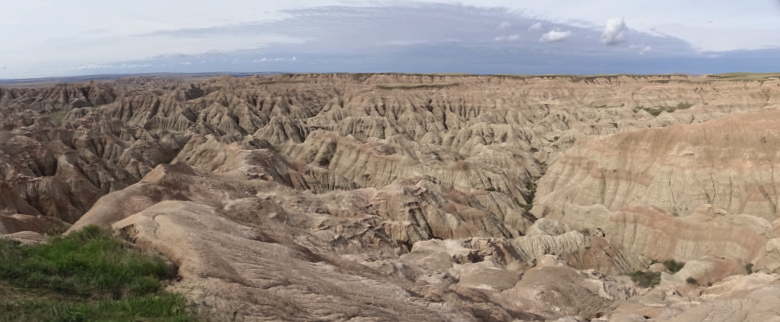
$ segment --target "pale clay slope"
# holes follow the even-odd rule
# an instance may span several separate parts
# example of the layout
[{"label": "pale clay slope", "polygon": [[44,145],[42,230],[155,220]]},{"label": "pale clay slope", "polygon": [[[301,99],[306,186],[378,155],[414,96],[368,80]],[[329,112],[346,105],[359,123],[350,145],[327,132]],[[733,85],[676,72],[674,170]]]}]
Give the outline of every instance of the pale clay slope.
[{"label": "pale clay slope", "polygon": [[[59,218],[74,224],[71,231],[92,223],[111,228],[140,247],[161,253],[179,265],[182,280],[173,285],[214,320],[490,321],[535,320],[609,320],[762,321],[773,314],[774,270],[780,268],[780,248],[774,223],[772,128],[780,98],[779,81],[730,82],[680,76],[567,78],[563,77],[491,77],[394,75],[287,75],[241,79],[219,78],[193,82],[135,79],[80,87],[68,85],[47,89],[0,89],[0,107],[11,116],[0,123],[0,218]],[[638,288],[622,273],[648,269],[663,271],[661,285],[651,290]],[[682,271],[671,275],[652,261],[672,258],[688,262]],[[40,238],[33,233],[6,235],[30,243]],[[745,275],[748,262],[763,273]],[[685,169],[681,175],[668,175],[675,168]],[[14,212],[45,217],[21,217]],[[700,286],[685,282],[694,277]]]},{"label": "pale clay slope", "polygon": [[777,128],[780,124],[780,111],[768,110],[763,112],[749,113],[701,124],[639,131],[589,140],[569,150],[550,166],[545,176],[539,181],[534,212],[537,216],[558,220],[577,228],[599,227],[605,230],[613,242],[638,253],[658,259],[673,258],[688,260],[707,255],[721,256],[748,262],[759,260],[766,250],[775,249],[767,241],[777,237],[777,207],[779,184],[773,170],[779,165]]}]

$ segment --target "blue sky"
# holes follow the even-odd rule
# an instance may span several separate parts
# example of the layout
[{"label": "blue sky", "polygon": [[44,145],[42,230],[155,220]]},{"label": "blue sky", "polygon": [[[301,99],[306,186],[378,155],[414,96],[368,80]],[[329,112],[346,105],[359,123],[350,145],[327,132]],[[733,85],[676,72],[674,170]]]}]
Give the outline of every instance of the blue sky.
[{"label": "blue sky", "polygon": [[359,1],[323,0],[270,1],[230,0],[217,1],[195,0],[79,1],[78,6],[71,2],[50,0],[28,0],[3,2],[0,17],[0,78],[14,78],[112,73],[175,72],[255,72],[270,71],[293,72],[419,72],[540,74],[563,73],[581,74],[610,73],[712,73],[739,71],[780,72],[780,0],[653,0],[567,0]]}]

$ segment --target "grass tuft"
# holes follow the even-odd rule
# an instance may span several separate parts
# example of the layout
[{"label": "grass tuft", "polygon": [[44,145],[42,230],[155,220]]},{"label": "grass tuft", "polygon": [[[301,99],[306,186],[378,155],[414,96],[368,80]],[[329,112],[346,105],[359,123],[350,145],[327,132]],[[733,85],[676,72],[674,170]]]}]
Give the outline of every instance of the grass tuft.
[{"label": "grass tuft", "polygon": [[145,321],[176,322],[193,321],[186,310],[186,304],[183,297],[168,293],[159,295],[149,295],[116,300],[98,300],[85,302],[77,301],[55,300],[38,298],[9,302],[0,300],[0,321],[55,321],[62,322],[113,321]]}]

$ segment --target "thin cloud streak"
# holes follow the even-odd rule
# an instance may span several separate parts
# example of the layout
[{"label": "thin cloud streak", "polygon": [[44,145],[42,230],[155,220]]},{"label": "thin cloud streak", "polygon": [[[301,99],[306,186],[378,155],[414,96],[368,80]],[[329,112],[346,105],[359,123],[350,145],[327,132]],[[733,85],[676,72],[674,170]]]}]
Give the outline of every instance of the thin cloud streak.
[{"label": "thin cloud streak", "polygon": [[567,39],[571,37],[572,36],[572,32],[570,31],[566,31],[552,30],[542,35],[539,41],[543,43],[548,43],[559,42]]}]

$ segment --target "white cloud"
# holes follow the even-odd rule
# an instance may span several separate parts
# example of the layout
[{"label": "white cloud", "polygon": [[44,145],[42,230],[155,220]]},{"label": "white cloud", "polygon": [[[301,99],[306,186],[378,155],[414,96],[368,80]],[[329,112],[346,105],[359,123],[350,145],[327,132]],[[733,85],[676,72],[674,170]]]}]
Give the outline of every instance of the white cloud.
[{"label": "white cloud", "polygon": [[639,54],[642,55],[653,50],[653,47],[649,45],[645,45],[633,44],[629,46],[629,48],[638,50]]},{"label": "white cloud", "polygon": [[428,41],[418,40],[390,40],[392,41],[388,41],[378,42],[379,45],[392,46],[407,46],[420,45],[428,43]]},{"label": "white cloud", "polygon": [[[214,37],[237,38],[224,48],[221,40],[210,38],[184,44],[166,39],[156,40],[151,44],[136,35],[185,29],[206,29],[221,26],[239,26],[284,20],[300,14],[290,10],[336,6],[376,7],[379,2],[390,8],[393,4],[420,7],[417,3],[459,3],[477,8],[506,8],[529,19],[517,20],[505,15],[488,15],[487,30],[494,32],[506,22],[512,25],[498,34],[519,33],[527,28],[540,34],[549,30],[554,22],[571,30],[580,37],[585,34],[568,22],[580,21],[600,28],[594,37],[598,43],[606,21],[614,17],[622,17],[631,22],[631,31],[625,31],[625,42],[639,42],[640,34],[657,30],[656,35],[669,35],[689,42],[702,51],[742,50],[780,47],[780,38],[776,35],[780,27],[778,0],[750,1],[750,5],[735,6],[733,0],[712,0],[702,6],[700,1],[659,0],[642,2],[619,0],[578,1],[446,0],[404,0],[382,1],[325,0],[270,1],[244,0],[217,1],[199,0],[155,0],[113,1],[81,0],[82,7],[67,1],[30,0],[26,1],[2,1],[3,8],[0,12],[0,62],[7,67],[0,69],[0,77],[39,75],[50,75],[58,69],[92,63],[107,63],[129,59],[137,59],[181,52],[187,53],[214,50],[253,49],[258,41],[226,33]],[[270,29],[262,32],[287,34],[290,29]],[[666,52],[665,46],[651,44],[655,53]],[[375,40],[384,38],[377,32],[366,32]],[[320,28],[313,28],[311,38],[317,39]],[[539,21],[543,21],[540,29],[528,28]],[[491,34],[479,37],[490,40],[495,35]],[[344,36],[350,43],[361,43]],[[303,24],[306,17],[296,17]],[[429,28],[422,23],[416,28]]]},{"label": "white cloud", "polygon": [[291,56],[293,57],[265,57],[257,58],[252,60],[252,63],[262,63],[281,62],[292,62],[297,61],[297,57],[295,56]]},{"label": "white cloud", "polygon": [[622,43],[625,39],[625,33],[628,29],[624,20],[622,19],[614,18],[608,20],[605,28],[601,36],[602,42],[607,45],[616,45]]},{"label": "white cloud", "polygon": [[112,69],[117,69],[128,70],[145,68],[153,66],[150,64],[144,64],[122,63],[117,64],[89,64],[78,66],[74,69],[83,71],[94,70],[107,69],[111,68]]},{"label": "white cloud", "polygon": [[515,41],[520,39],[520,35],[518,34],[513,34],[511,35],[507,35],[499,36],[494,38],[495,41]]},{"label": "white cloud", "polygon": [[[501,1],[508,6],[510,0],[458,0],[472,3],[475,7],[425,4],[417,2],[452,2],[448,0],[398,0],[384,5],[373,5],[367,0],[365,6],[328,6],[295,4],[299,10],[280,13],[277,19],[256,21],[230,17],[204,22],[187,15],[169,21],[148,16],[149,26],[128,17],[114,24],[89,22],[78,28],[59,22],[63,28],[39,27],[55,34],[51,37],[45,32],[29,36],[0,32],[0,38],[18,38],[0,49],[0,78],[74,74],[73,68],[89,64],[114,64],[118,62],[152,62],[151,70],[201,71],[210,70],[261,70],[307,71],[324,70],[338,71],[393,70],[470,71],[483,72],[503,69],[527,72],[599,70],[595,67],[581,64],[524,67],[511,65],[513,69],[494,63],[473,67],[465,62],[486,60],[479,55],[505,55],[520,53],[537,58],[552,46],[557,47],[562,54],[590,61],[627,59],[625,64],[616,64],[614,69],[641,71],[665,68],[683,71],[699,68],[674,65],[679,59],[692,59],[704,54],[693,50],[680,34],[686,34],[686,27],[662,25],[654,20],[660,16],[640,16],[625,12],[601,9],[598,16],[583,15],[581,9],[591,7],[589,3],[546,4],[544,8],[558,6],[565,10],[556,15],[516,9],[500,9]],[[620,26],[631,20],[631,27],[626,27],[620,48],[603,45],[602,38],[608,20],[614,17],[625,17],[613,27],[618,31],[612,39],[620,39]],[[712,26],[707,29],[689,31],[696,34],[705,33],[715,41],[756,41],[756,32],[734,37]],[[437,60],[438,65],[422,63],[430,53],[443,49],[459,51],[456,58]],[[639,58],[650,60],[670,57],[662,64],[631,64]],[[122,4],[114,11],[125,14],[122,9],[144,10],[135,4]],[[27,25],[0,20],[0,27],[16,26],[22,30]],[[0,18],[14,19],[20,12],[0,12]],[[239,57],[243,65],[229,66],[232,57]],[[368,57],[358,63],[346,58],[358,55]],[[659,28],[657,33],[646,33],[648,24]],[[295,53],[308,53],[295,64]],[[68,20],[79,20],[81,16],[68,14]],[[543,6],[533,1],[518,5]],[[460,38],[460,43],[448,40],[456,36]],[[35,10],[22,16],[34,17]],[[181,53],[188,57],[167,57]],[[390,45],[404,48],[387,50]],[[183,0],[164,2],[181,4]],[[259,3],[254,0],[230,0]],[[390,63],[403,60],[405,65]],[[467,49],[484,47],[485,51]],[[278,57],[289,60],[270,61]],[[202,62],[201,54],[210,59]],[[253,58],[263,64],[252,64]],[[107,65],[106,70],[119,69]],[[180,64],[186,60],[193,65]],[[400,5],[407,1],[416,4]]]},{"label": "white cloud", "polygon": [[572,32],[568,31],[567,31],[552,30],[542,35],[539,41],[545,43],[549,43],[562,41],[568,38],[572,35]]}]

